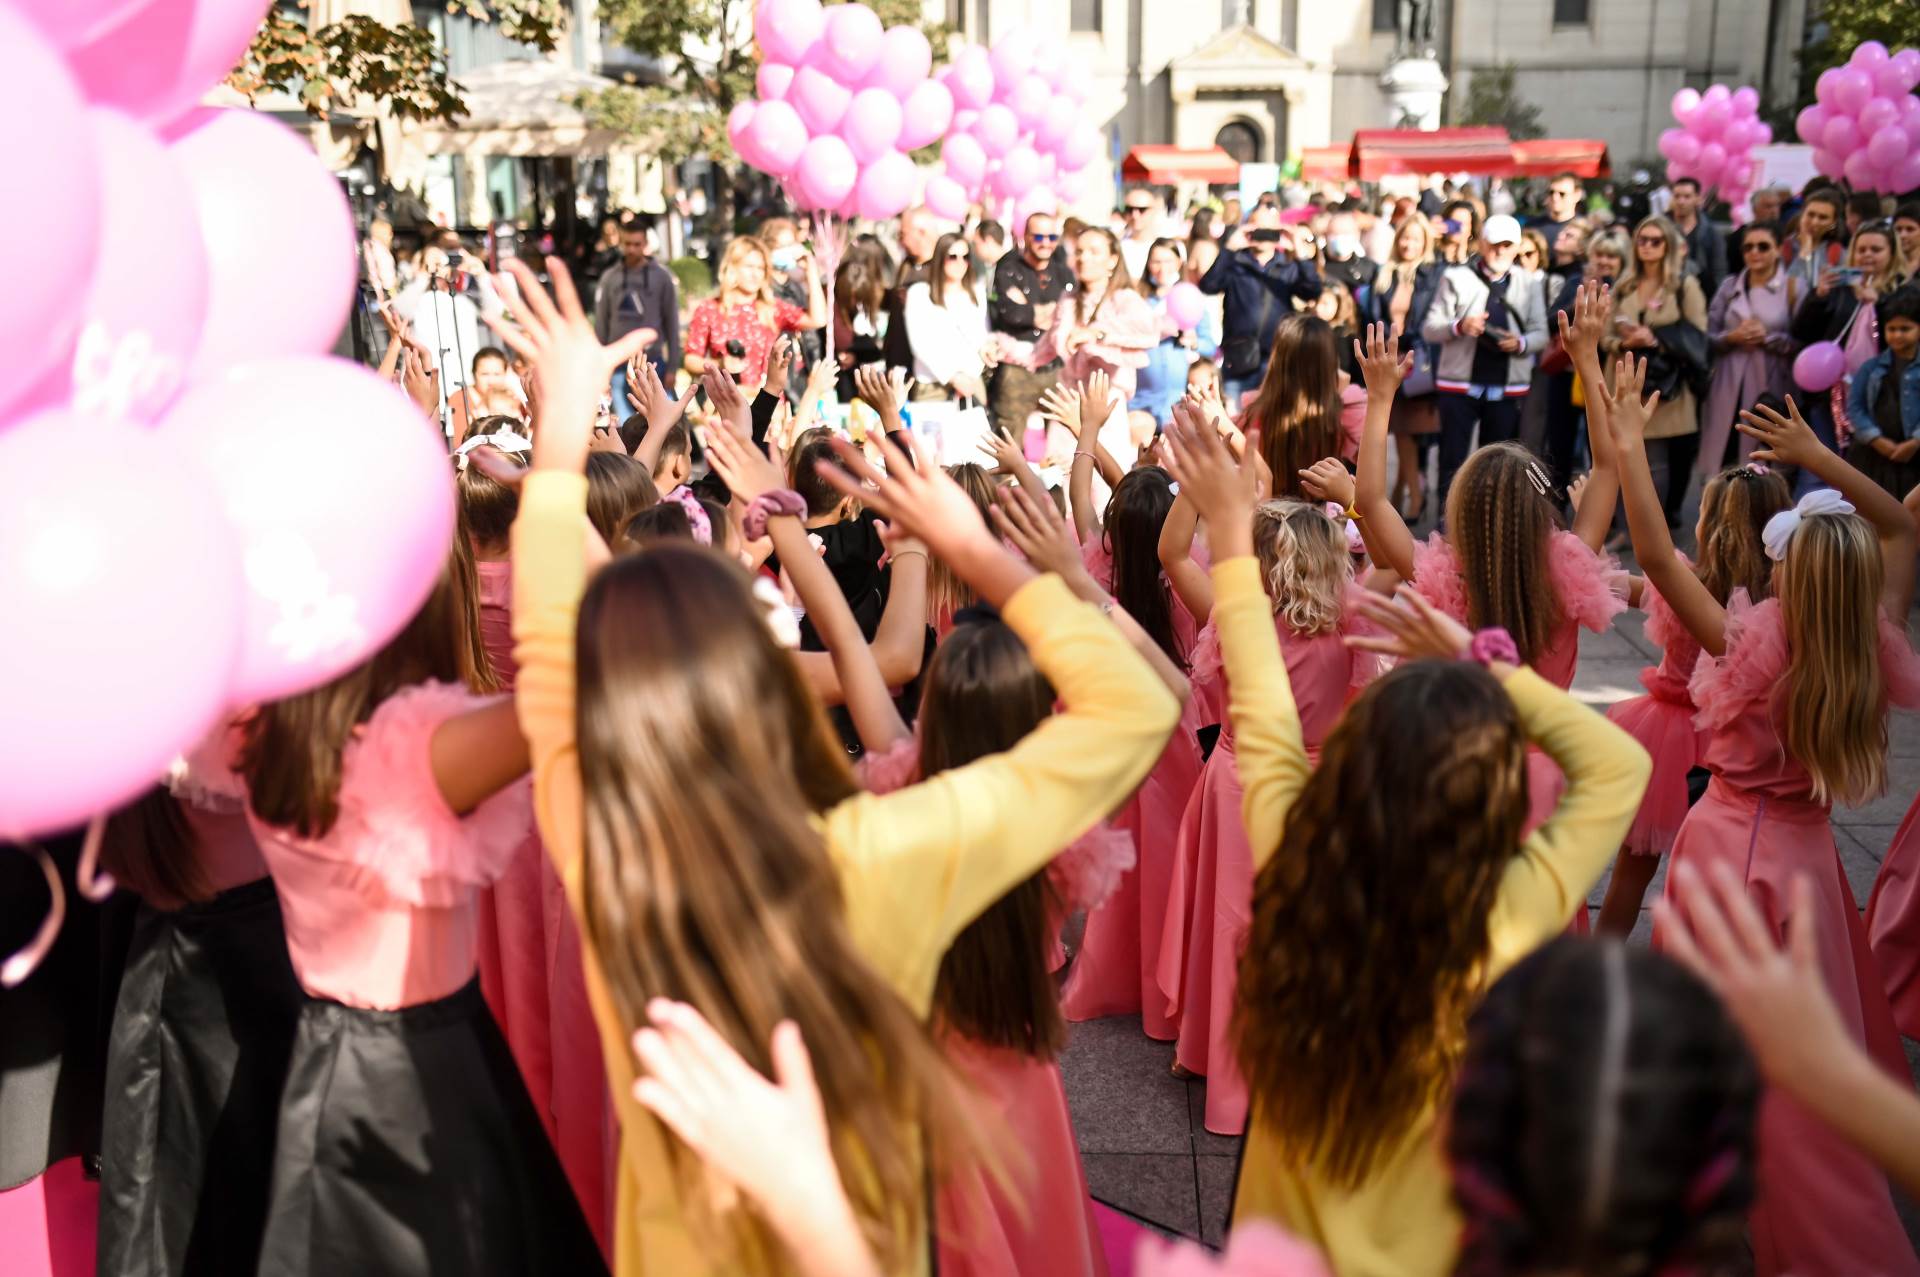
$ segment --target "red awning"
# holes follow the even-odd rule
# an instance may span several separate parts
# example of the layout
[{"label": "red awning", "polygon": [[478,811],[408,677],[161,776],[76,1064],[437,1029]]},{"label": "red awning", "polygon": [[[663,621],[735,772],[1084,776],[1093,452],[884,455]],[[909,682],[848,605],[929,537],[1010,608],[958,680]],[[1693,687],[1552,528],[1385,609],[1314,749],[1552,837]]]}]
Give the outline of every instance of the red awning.
[{"label": "red awning", "polygon": [[1518,176],[1552,176],[1565,171],[1587,179],[1606,177],[1611,173],[1610,157],[1605,142],[1593,139],[1538,139],[1512,142],[1514,174]]},{"label": "red awning", "polygon": [[1301,154],[1301,177],[1309,181],[1344,182],[1350,175],[1352,146],[1346,142],[1328,146],[1303,148]]},{"label": "red awning", "polygon": [[1239,163],[1220,147],[1184,148],[1168,145],[1139,145],[1130,149],[1123,161],[1121,172],[1123,180],[1154,185],[1169,185],[1182,181],[1198,181],[1213,185],[1234,185],[1240,181]]},{"label": "red awning", "polygon": [[1427,131],[1415,130],[1359,130],[1355,134],[1349,174],[1367,181],[1395,174],[1473,173],[1500,174],[1512,172],[1514,161],[1513,147],[1505,128],[1491,126],[1450,128]]}]

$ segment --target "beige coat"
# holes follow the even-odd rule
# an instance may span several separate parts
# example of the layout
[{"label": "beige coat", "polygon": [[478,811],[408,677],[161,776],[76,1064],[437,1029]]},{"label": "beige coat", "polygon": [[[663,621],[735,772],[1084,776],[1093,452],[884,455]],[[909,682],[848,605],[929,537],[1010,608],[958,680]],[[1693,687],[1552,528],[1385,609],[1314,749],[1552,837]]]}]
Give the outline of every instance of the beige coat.
[{"label": "beige coat", "polygon": [[[1676,321],[1675,300],[1671,294],[1658,296],[1654,307],[1643,307],[1637,289],[1617,291],[1614,296],[1614,323],[1600,345],[1609,384],[1613,381],[1613,361],[1624,352],[1618,336],[1620,320],[1657,329]],[[1676,399],[1662,402],[1649,422],[1644,436],[1650,440],[1694,434],[1698,429],[1698,405],[1691,389],[1684,389]],[[1705,332],[1707,328],[1707,303],[1697,278],[1689,274],[1683,278],[1678,301],[1678,317]]]}]

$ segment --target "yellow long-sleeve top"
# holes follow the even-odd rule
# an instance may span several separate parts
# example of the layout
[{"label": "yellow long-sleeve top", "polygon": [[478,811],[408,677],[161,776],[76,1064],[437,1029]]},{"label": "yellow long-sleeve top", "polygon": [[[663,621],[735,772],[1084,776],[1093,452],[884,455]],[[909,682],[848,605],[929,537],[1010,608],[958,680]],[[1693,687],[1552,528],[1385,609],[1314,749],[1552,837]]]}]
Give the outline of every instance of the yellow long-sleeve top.
[{"label": "yellow long-sleeve top", "polygon": [[[1151,669],[1098,610],[1074,598],[1058,577],[1042,577],[1018,590],[1001,612],[1066,707],[1011,750],[885,796],[861,794],[816,818],[841,881],[851,938],[875,969],[923,1019],[929,1012],[941,958],[956,935],[986,908],[1119,805],[1150,771],[1178,720],[1179,705]],[[585,578],[582,554],[586,483],[579,475],[537,470],[526,478],[513,534],[517,713],[531,747],[537,820],[577,918],[582,917],[583,797],[575,734],[575,623]],[[731,1260],[701,1248],[685,1227],[663,1129],[632,1098],[631,1026],[620,1020],[591,947],[583,953],[586,980],[622,1132],[616,1207],[615,1271],[622,1277],[677,1277],[782,1271],[779,1259],[749,1254]]]},{"label": "yellow long-sleeve top", "polygon": [[[1637,808],[1651,768],[1648,756],[1628,735],[1527,669],[1519,669],[1504,681],[1526,733],[1564,769],[1568,786],[1551,819],[1528,837],[1506,870],[1489,916],[1488,984],[1532,949],[1561,932],[1619,846]],[[1461,1229],[1437,1143],[1437,1113],[1425,1112],[1396,1149],[1380,1155],[1366,1180],[1354,1188],[1334,1184],[1317,1167],[1288,1161],[1276,1132],[1263,1124],[1255,1096],[1234,1206],[1234,1222],[1269,1217],[1322,1248],[1338,1277],[1420,1277],[1452,1273]],[[1244,792],[1243,810],[1257,871],[1276,851],[1287,811],[1310,775],[1294,700],[1255,558],[1242,557],[1214,565],[1215,612],[1230,693],[1229,709]]]}]

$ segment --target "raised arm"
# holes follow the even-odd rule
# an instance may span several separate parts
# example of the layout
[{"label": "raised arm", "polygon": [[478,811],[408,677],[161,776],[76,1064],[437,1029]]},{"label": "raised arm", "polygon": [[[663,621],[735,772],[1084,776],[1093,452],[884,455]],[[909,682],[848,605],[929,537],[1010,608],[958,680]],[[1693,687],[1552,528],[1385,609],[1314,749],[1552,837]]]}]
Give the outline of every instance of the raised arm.
[{"label": "raised arm", "polygon": [[[1213,590],[1210,575],[1192,559],[1192,545],[1198,530],[1198,510],[1184,493],[1177,497],[1163,524],[1157,548],[1160,562],[1174,592],[1193,617],[1196,625],[1204,626],[1211,615],[1213,604]],[[1176,405],[1176,418],[1181,409]]]},{"label": "raised arm", "polygon": [[1375,565],[1390,569],[1405,581],[1414,578],[1415,539],[1389,497],[1386,474],[1389,422],[1393,400],[1412,365],[1414,354],[1397,355],[1399,333],[1382,324],[1369,325],[1364,344],[1357,340],[1355,344],[1368,394],[1366,414],[1358,456],[1354,504],[1364,542]]},{"label": "raised arm", "polygon": [[1083,426],[1085,391],[1055,384],[1043,394],[1040,406],[1047,419],[1063,426],[1076,438],[1075,449],[1069,474],[1069,504],[1078,538],[1084,544],[1101,534],[1100,520],[1094,504],[1091,479],[1095,469],[1098,446],[1098,424],[1089,435]]},{"label": "raised arm", "polygon": [[1821,443],[1804,420],[1793,396],[1787,399],[1788,416],[1763,406],[1742,413],[1737,428],[1764,445],[1752,454],[1756,459],[1801,466],[1838,491],[1874,527],[1879,538],[1884,574],[1882,605],[1895,623],[1904,627],[1913,596],[1916,544],[1916,526],[1901,501]]},{"label": "raised arm", "polygon": [[659,457],[667,435],[673,425],[680,420],[691,398],[676,400],[667,391],[651,362],[642,355],[628,364],[629,397],[635,408],[646,420],[647,428],[631,455],[652,474],[658,467]]},{"label": "raised arm", "polygon": [[[1619,500],[1620,472],[1603,394],[1588,395],[1589,439],[1593,462],[1582,500],[1575,512],[1572,531],[1596,554],[1603,550]],[[1610,289],[1597,281],[1583,282],[1576,293],[1571,319],[1564,310],[1558,316],[1561,339],[1585,385],[1598,387],[1605,385],[1598,347],[1612,312]]]}]

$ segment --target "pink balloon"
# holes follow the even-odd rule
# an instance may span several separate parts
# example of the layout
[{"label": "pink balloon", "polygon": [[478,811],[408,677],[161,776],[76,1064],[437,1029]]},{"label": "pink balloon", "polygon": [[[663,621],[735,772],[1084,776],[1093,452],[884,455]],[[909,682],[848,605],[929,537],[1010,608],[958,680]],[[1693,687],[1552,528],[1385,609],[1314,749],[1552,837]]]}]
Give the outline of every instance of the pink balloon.
[{"label": "pink balloon", "polygon": [[917,171],[912,161],[901,152],[893,151],[882,156],[866,166],[859,177],[856,188],[859,215],[872,220],[882,220],[896,216],[913,200],[917,183]]},{"label": "pink balloon", "polygon": [[953,178],[943,174],[935,174],[928,179],[922,200],[936,216],[947,220],[958,221],[964,219],[968,210],[968,200],[965,188]]},{"label": "pink balloon", "polygon": [[902,149],[911,150],[931,144],[946,135],[953,122],[955,112],[952,94],[946,84],[932,80],[924,80],[912,90],[903,104],[902,115],[903,119],[899,142]]},{"label": "pink balloon", "polygon": [[1858,129],[1864,137],[1870,138],[1882,130],[1899,123],[1902,114],[1899,100],[1875,96],[1860,109],[1856,121]]},{"label": "pink balloon", "polygon": [[1910,92],[1920,81],[1920,49],[1901,49],[1892,56],[1891,63],[1898,71],[1903,89]]},{"label": "pink balloon", "polygon": [[960,51],[954,58],[949,71],[949,83],[957,108],[979,111],[991,102],[995,86],[994,73],[987,50],[976,45],[970,45]]},{"label": "pink balloon", "polygon": [[1920,189],[1920,150],[1910,150],[1891,174],[1888,189],[1894,192],[1902,193]]},{"label": "pink balloon", "polygon": [[738,152],[742,145],[742,140],[749,129],[758,105],[755,101],[745,101],[737,104],[728,115],[727,131],[730,142]]},{"label": "pink balloon", "polygon": [[1823,106],[1816,104],[1803,109],[1796,118],[1796,134],[1804,144],[1819,146],[1824,138],[1824,129],[1828,118],[1827,109]]},{"label": "pink balloon", "polygon": [[998,90],[1009,90],[1023,79],[1033,66],[1035,41],[1024,29],[1016,27],[1004,33],[994,42],[990,58]]},{"label": "pink balloon", "polygon": [[1842,178],[1844,165],[1842,159],[1823,148],[1815,147],[1813,154],[1813,160],[1817,171],[1823,175],[1835,179]]},{"label": "pink balloon", "polygon": [[1730,103],[1731,93],[1725,84],[1715,83],[1702,93],[1702,102],[1715,102]]},{"label": "pink balloon", "polygon": [[68,49],[68,61],[92,104],[116,107],[155,124],[167,123],[187,112],[240,61],[271,4],[271,0],[153,0],[88,43]]},{"label": "pink balloon", "polygon": [[815,138],[805,146],[795,170],[795,177],[805,205],[817,209],[837,209],[853,190],[858,176],[858,165],[849,147],[837,136],[829,135]]},{"label": "pink balloon", "polygon": [[1819,104],[1832,108],[1838,106],[1836,92],[1840,76],[1844,68],[1840,67],[1830,67],[1819,75],[1816,81],[1816,100]]},{"label": "pink balloon", "polygon": [[884,32],[880,53],[870,73],[869,82],[884,88],[898,101],[903,102],[921,84],[927,81],[932,61],[932,50],[925,36],[916,27],[896,26]]},{"label": "pink balloon", "polygon": [[1901,123],[1904,130],[1916,147],[1920,147],[1920,98],[1909,98],[1903,102]]},{"label": "pink balloon", "polygon": [[1658,147],[1662,155],[1674,165],[1684,168],[1694,163],[1699,155],[1701,144],[1694,136],[1678,127],[1663,130],[1658,141]]},{"label": "pink balloon", "polygon": [[[223,510],[237,537],[245,584],[240,652],[232,677],[234,704],[284,697],[319,685],[353,667],[382,647],[418,610],[442,572],[455,526],[453,487],[442,440],[400,390],[362,367],[331,357],[265,359],[192,387],[159,427],[161,439],[197,462],[220,492],[213,508]],[[356,465],[351,483],[304,482],[318,439]]]},{"label": "pink balloon", "polygon": [[1852,117],[1848,115],[1835,115],[1828,119],[1822,138],[1822,147],[1843,160],[1857,150],[1863,141]]},{"label": "pink balloon", "polygon": [[1079,169],[1069,172],[1060,172],[1052,182],[1053,189],[1062,200],[1070,202],[1079,199],[1085,191],[1088,180],[1086,169]]},{"label": "pink balloon", "polygon": [[852,93],[832,75],[818,67],[809,64],[796,70],[786,100],[795,108],[810,134],[815,137],[835,131],[845,116],[852,101]]},{"label": "pink balloon", "polygon": [[966,109],[956,109],[948,132],[948,136],[964,134],[971,136],[977,124],[980,112],[976,110]]},{"label": "pink balloon", "polygon": [[807,128],[794,107],[786,101],[761,102],[755,113],[747,134],[756,154],[750,161],[766,173],[778,177],[784,177],[793,171],[808,140]]},{"label": "pink balloon", "polygon": [[1761,100],[1758,91],[1750,86],[1743,86],[1733,91],[1730,101],[1736,119],[1752,119],[1756,114]]},{"label": "pink balloon", "polygon": [[1009,107],[996,103],[983,110],[975,127],[975,134],[986,154],[992,157],[1002,157],[1017,141],[1020,131],[1017,119]]},{"label": "pink balloon", "polygon": [[1890,62],[1890,54],[1885,45],[1877,40],[1868,40],[1855,47],[1850,58],[1850,65],[1871,72],[1878,67],[1886,65]]},{"label": "pink balloon", "polygon": [[1896,125],[1890,125],[1872,134],[1863,150],[1873,165],[1882,170],[1894,169],[1902,162],[1912,147],[1904,130]]},{"label": "pink balloon", "polygon": [[[210,730],[226,708],[240,638],[241,564],[234,538],[207,479],[175,448],[148,430],[58,411],[33,416],[0,438],[0,646],[16,669],[0,720],[0,832],[14,838],[54,832],[124,802],[155,782],[172,760]],[[416,413],[412,430],[425,436]]]},{"label": "pink balloon", "polygon": [[1030,217],[1042,215],[1049,216],[1055,215],[1058,210],[1058,199],[1055,192],[1047,185],[1035,185],[1016,200],[1012,225],[1023,229]]},{"label": "pink balloon", "polygon": [[890,153],[901,135],[903,114],[899,101],[885,88],[869,87],[855,94],[844,121],[841,134],[860,163],[869,164]]},{"label": "pink balloon", "polygon": [[8,161],[16,175],[13,197],[0,202],[0,238],[18,247],[4,306],[0,306],[0,344],[6,372],[0,379],[0,423],[8,407],[21,401],[34,384],[64,363],[84,316],[82,305],[94,273],[101,232],[102,177],[97,145],[82,96],[58,51],[21,16],[0,6],[0,118],[8,118]]},{"label": "pink balloon", "polygon": [[1896,61],[1890,60],[1871,70],[1876,93],[1881,97],[1897,99],[1911,88],[1903,66]]},{"label": "pink balloon", "polygon": [[1700,107],[1688,123],[1689,132],[1704,143],[1719,138],[1731,120],[1731,105],[1725,98],[1704,98]]},{"label": "pink balloon", "polygon": [[1029,74],[1019,82],[1009,102],[1009,106],[1023,128],[1032,129],[1038,125],[1052,100],[1052,92],[1038,75]]},{"label": "pink balloon", "polygon": [[1872,190],[1879,186],[1879,167],[1872,159],[1864,145],[1846,157],[1843,166],[1843,174],[1848,184],[1856,190]]},{"label": "pink balloon", "polygon": [[1873,93],[1873,79],[1865,72],[1851,65],[1839,69],[1835,75],[1833,91],[1835,105],[1850,114],[1857,114],[1871,98]]},{"label": "pink balloon", "polygon": [[[85,319],[62,391],[82,414],[150,420],[166,409],[184,383],[208,311],[208,267],[193,192],[171,154],[143,126],[115,111],[95,110],[92,117],[105,183],[102,224],[95,271],[81,307]],[[155,255],[152,245],[165,244],[168,251]]]},{"label": "pink balloon", "polygon": [[1003,184],[1007,195],[1017,199],[1038,183],[1042,175],[1042,165],[1039,155],[1029,146],[1023,144],[1017,146],[1010,151],[1003,162]]},{"label": "pink balloon", "polygon": [[1093,124],[1083,121],[1071,132],[1067,141],[1058,151],[1059,162],[1068,169],[1079,169],[1091,162],[1101,149],[1104,135]]},{"label": "pink balloon", "polygon": [[754,19],[755,38],[763,57],[797,66],[805,62],[813,46],[824,30],[825,16],[818,0],[761,0]]},{"label": "pink balloon", "polygon": [[1755,121],[1753,126],[1757,131],[1754,137],[1753,146],[1761,146],[1770,145],[1773,141],[1773,132],[1770,124],[1763,121]]},{"label": "pink balloon", "polygon": [[77,47],[101,36],[126,19],[150,0],[14,0],[13,6],[35,24],[50,41],[62,48]]},{"label": "pink balloon", "polygon": [[1671,103],[1671,108],[1674,115],[1684,126],[1701,104],[1702,99],[1699,91],[1689,87],[1676,92]]},{"label": "pink balloon", "polygon": [[1831,389],[1845,373],[1845,353],[1837,342],[1824,341],[1809,345],[1796,356],[1792,368],[1794,381],[1800,388],[1812,393],[1821,393]]},{"label": "pink balloon", "polygon": [[1056,151],[1070,134],[1078,118],[1078,109],[1075,103],[1063,95],[1057,95],[1051,98],[1035,130],[1037,146],[1044,151]]},{"label": "pink balloon", "polygon": [[971,187],[981,180],[987,169],[988,158],[984,149],[976,138],[964,133],[952,133],[943,144],[941,157],[948,174],[963,186]]},{"label": "pink balloon", "polygon": [[1718,142],[1710,142],[1702,146],[1698,156],[1692,166],[1692,173],[1702,184],[1712,186],[1718,181],[1727,163],[1727,152]]},{"label": "pink balloon", "polygon": [[[1750,190],[1756,172],[1754,164],[1749,159],[1729,160],[1726,176],[1723,180],[1722,187],[1738,190]],[[1722,196],[1734,203],[1732,196],[1723,188]]]},{"label": "pink balloon", "polygon": [[826,10],[825,27],[816,56],[817,64],[843,82],[850,84],[858,81],[871,69],[881,53],[883,42],[883,29],[878,17],[864,4],[854,2],[834,5]]},{"label": "pink balloon", "polygon": [[1060,89],[1065,68],[1065,61],[1060,45],[1050,42],[1040,42],[1036,48],[1030,73],[1039,76],[1051,92]]},{"label": "pink balloon", "polygon": [[342,188],[300,137],[267,117],[248,110],[207,109],[194,113],[168,149],[193,192],[209,269],[209,303],[189,381],[213,378],[232,365],[275,356],[326,351],[334,347],[355,297],[357,274],[354,227]]},{"label": "pink balloon", "polygon": [[1192,282],[1183,281],[1170,288],[1166,301],[1166,313],[1182,331],[1190,331],[1197,327],[1205,313],[1205,299],[1198,287]]},{"label": "pink balloon", "polygon": [[769,101],[784,99],[795,75],[795,67],[770,61],[761,63],[756,72],[756,90],[760,99]]}]

